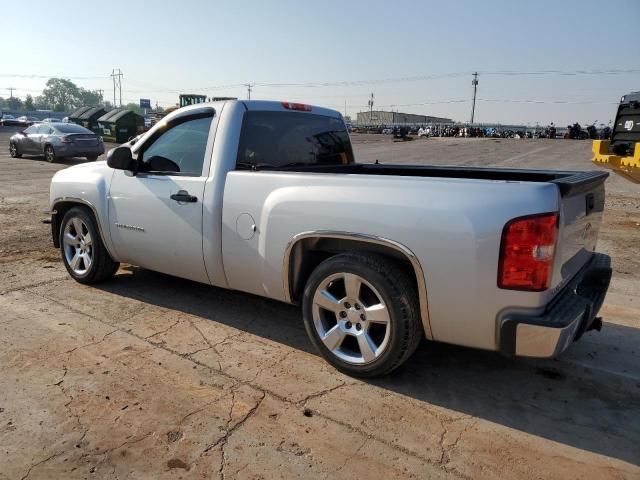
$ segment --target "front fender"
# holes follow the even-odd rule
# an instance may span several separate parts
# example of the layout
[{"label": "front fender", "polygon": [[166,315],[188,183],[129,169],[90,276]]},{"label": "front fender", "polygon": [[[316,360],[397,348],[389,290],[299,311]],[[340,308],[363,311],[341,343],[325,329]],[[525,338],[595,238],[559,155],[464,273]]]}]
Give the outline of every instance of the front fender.
[{"label": "front fender", "polygon": [[56,238],[62,218],[68,209],[76,205],[83,205],[89,208],[94,215],[102,241],[113,260],[118,261],[115,249],[111,241],[108,220],[108,204],[107,199],[109,187],[114,170],[106,166],[106,162],[96,162],[72,167],[59,171],[52,179],[50,190],[50,209],[56,212],[52,218],[52,234],[54,238],[54,246],[58,242]]}]

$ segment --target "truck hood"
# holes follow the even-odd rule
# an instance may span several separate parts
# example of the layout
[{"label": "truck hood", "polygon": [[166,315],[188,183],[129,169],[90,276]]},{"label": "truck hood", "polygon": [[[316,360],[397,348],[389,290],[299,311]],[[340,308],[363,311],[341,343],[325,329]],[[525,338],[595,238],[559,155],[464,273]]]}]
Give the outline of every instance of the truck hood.
[{"label": "truck hood", "polygon": [[106,161],[97,161],[95,162],[88,162],[72,166],[59,171],[53,177],[54,180],[72,180],[80,176],[84,177],[87,175],[95,174],[109,176],[108,172],[112,172],[113,170],[107,166]]}]

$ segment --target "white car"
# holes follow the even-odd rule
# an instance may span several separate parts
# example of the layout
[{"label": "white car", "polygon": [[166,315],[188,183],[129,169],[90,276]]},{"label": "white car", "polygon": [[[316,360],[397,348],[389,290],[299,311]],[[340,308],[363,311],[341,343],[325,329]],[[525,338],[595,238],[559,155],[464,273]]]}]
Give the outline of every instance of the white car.
[{"label": "white car", "polygon": [[132,145],[112,149],[106,162],[74,166],[58,171],[52,179],[50,194],[52,238],[70,275],[79,282],[90,284],[111,278],[122,262],[223,288],[234,289],[302,306],[302,316],[311,341],[331,364],[350,375],[372,376],[390,372],[409,358],[423,338],[521,356],[551,357],[563,351],[587,330],[603,325],[597,316],[612,275],[608,257],[594,252],[603,212],[605,171],[578,172],[356,163],[347,131],[339,112],[297,103],[229,100],[185,107],[170,114]]}]

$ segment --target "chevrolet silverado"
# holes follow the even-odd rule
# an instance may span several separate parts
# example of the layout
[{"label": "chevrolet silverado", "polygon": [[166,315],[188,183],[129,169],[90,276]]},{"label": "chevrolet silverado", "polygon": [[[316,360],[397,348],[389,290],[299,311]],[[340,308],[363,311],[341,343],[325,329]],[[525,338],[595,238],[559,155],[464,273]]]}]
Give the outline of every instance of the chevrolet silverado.
[{"label": "chevrolet silverado", "polygon": [[301,305],[304,324],[312,343],[330,364],[351,375],[374,376],[390,372],[411,357],[422,338],[500,352],[508,356],[555,357],[588,330],[602,327],[599,311],[611,278],[610,258],[594,251],[603,213],[605,171],[585,172],[356,163],[344,121],[337,111],[297,103],[229,100],[185,107],[171,113],[134,143],[111,150],[106,161],[78,165],[59,171],[52,180],[50,194],[52,237],[70,275],[80,283],[102,282],[115,274],[121,261],[181,278]]}]

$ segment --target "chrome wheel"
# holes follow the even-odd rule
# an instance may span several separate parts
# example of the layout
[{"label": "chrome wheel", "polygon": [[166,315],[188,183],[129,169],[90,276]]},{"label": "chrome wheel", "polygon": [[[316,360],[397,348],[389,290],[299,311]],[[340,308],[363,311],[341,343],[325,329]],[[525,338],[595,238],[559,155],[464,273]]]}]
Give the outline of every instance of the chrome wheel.
[{"label": "chrome wheel", "polygon": [[12,157],[16,157],[17,155],[17,149],[16,144],[12,142],[9,146],[10,156]]},{"label": "chrome wheel", "polygon": [[325,278],[316,289],[312,302],[312,311],[313,323],[320,340],[331,353],[344,362],[355,365],[363,365],[373,362],[385,352],[390,341],[391,323],[390,312],[381,295],[370,283],[358,275],[351,273],[336,273]]},{"label": "chrome wheel", "polygon": [[54,150],[52,146],[47,146],[45,149],[45,159],[49,162],[51,163],[55,161],[55,154]]},{"label": "chrome wheel", "polygon": [[93,242],[90,231],[85,223],[78,217],[73,217],[66,223],[63,234],[63,243],[65,259],[68,265],[75,274],[81,276],[86,274],[91,267],[93,259]]}]

